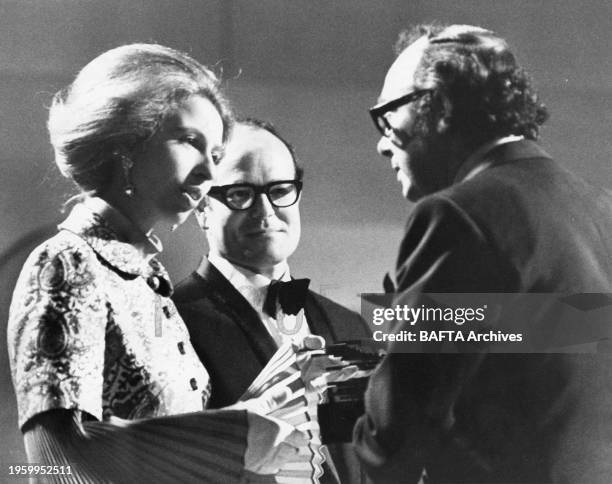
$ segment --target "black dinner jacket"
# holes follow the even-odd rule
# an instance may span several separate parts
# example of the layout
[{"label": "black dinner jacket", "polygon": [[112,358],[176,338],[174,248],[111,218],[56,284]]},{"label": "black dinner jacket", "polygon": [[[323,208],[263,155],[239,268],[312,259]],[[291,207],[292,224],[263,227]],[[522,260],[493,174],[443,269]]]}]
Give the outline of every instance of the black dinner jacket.
[{"label": "black dinner jacket", "polygon": [[[265,328],[258,314],[250,304],[218,270],[204,257],[199,271],[193,273],[177,285],[173,297],[175,304],[189,331],[192,345],[211,376],[211,395],[208,408],[218,408],[235,403],[271,358],[277,349],[276,343]],[[305,301],[305,315],[312,333],[324,337],[327,344],[344,341],[370,338],[371,334],[364,320],[356,313],[310,290]],[[359,462],[350,444],[333,444],[328,446],[340,482],[350,484],[366,482]],[[338,483],[328,465],[324,464],[325,473],[321,483]]]},{"label": "black dinner jacket", "polygon": [[[264,326],[258,314],[250,304],[205,257],[199,272],[194,272],[176,286],[173,297],[175,304],[189,331],[192,345],[211,376],[212,393],[209,408],[218,408],[235,403],[267,363],[277,349],[277,345]],[[305,303],[305,314],[312,333],[324,337],[327,344],[343,341],[368,338],[370,334],[364,320],[357,314],[310,290]]]},{"label": "black dinner jacket", "polygon": [[[424,467],[428,471],[428,483],[612,483],[612,347],[603,343],[598,353],[584,354],[474,355],[388,354],[370,380],[366,400],[366,415],[358,421],[355,431],[355,446],[374,483],[416,483]],[[478,175],[420,200],[413,208],[399,252],[395,276],[395,290],[404,301],[418,302],[421,293],[567,293],[612,292],[612,192],[594,187],[557,164],[535,142],[525,140],[498,146],[486,158],[492,164]]]}]

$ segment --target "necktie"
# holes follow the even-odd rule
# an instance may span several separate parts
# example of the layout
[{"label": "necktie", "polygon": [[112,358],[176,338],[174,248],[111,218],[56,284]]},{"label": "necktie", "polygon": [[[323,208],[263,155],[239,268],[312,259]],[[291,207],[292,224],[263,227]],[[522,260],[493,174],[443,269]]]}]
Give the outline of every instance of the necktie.
[{"label": "necktie", "polygon": [[304,306],[310,280],[308,279],[295,279],[287,282],[272,280],[268,288],[267,295],[263,307],[264,312],[272,317],[276,318],[276,302],[278,301],[284,313],[291,315],[296,315]]}]

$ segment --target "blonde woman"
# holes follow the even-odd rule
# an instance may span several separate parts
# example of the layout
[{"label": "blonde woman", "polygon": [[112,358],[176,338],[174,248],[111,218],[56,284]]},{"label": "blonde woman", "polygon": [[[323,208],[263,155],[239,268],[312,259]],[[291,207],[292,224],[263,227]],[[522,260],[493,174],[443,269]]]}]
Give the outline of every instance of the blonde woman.
[{"label": "blonde woman", "polygon": [[14,292],[8,330],[9,356],[26,450],[30,462],[55,466],[38,466],[48,479],[70,482],[236,482],[274,472],[304,442],[304,437],[287,423],[263,416],[284,397],[272,394],[215,412],[202,412],[210,393],[209,377],[190,344],[186,329],[169,297],[173,289],[166,272],[155,256],[163,248],[154,233],[169,230],[184,221],[204,197],[231,125],[231,115],[213,74],[186,54],[155,44],[132,44],[107,51],[85,66],[70,86],[56,95],[49,113],[48,126],[58,169],[81,189],[78,201],[56,235],[35,249],[26,262]]}]

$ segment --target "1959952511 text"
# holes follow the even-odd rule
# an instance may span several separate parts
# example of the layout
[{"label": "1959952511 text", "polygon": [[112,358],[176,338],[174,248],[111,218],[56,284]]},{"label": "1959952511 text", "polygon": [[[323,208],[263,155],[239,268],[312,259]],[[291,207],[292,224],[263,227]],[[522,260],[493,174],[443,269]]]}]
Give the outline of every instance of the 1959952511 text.
[{"label": "1959952511 text", "polygon": [[51,475],[72,475],[72,470],[70,465],[59,465],[25,464],[14,464],[12,465],[8,465],[8,475],[16,478],[21,477],[27,477]]}]

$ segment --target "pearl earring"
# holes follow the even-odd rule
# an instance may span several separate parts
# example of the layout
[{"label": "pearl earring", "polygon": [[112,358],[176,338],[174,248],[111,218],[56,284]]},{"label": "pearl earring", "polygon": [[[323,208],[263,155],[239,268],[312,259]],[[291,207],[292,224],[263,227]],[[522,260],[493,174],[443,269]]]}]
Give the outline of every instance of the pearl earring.
[{"label": "pearl earring", "polygon": [[135,189],[131,181],[131,170],[133,166],[133,161],[127,156],[123,154],[118,154],[121,162],[124,176],[125,184],[123,191],[128,197],[132,197],[134,195]]},{"label": "pearl earring", "polygon": [[208,206],[209,202],[208,196],[205,196],[193,213],[194,213],[196,220],[201,229],[205,231],[210,227],[207,226],[206,211],[206,207]]}]

